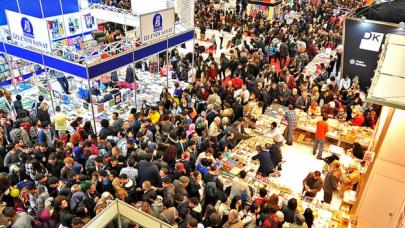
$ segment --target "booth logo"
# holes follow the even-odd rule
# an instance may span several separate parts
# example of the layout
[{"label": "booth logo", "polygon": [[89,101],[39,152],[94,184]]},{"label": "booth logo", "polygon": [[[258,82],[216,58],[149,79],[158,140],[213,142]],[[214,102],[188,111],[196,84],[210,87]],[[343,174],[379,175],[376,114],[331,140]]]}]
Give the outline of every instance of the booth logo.
[{"label": "booth logo", "polygon": [[163,20],[161,14],[158,13],[154,15],[153,20],[153,28],[154,32],[161,31],[163,28]]},{"label": "booth logo", "polygon": [[26,17],[23,17],[21,20],[21,25],[23,32],[24,35],[31,38],[34,38],[34,32],[32,24]]},{"label": "booth logo", "polygon": [[384,36],[384,34],[383,33],[371,32],[365,32],[365,33],[362,40],[361,41],[360,45],[360,49],[372,51],[377,52],[379,52]]},{"label": "booth logo", "polygon": [[353,65],[360,67],[366,68],[367,66],[365,62],[360,60],[350,59],[349,62],[352,66]]}]

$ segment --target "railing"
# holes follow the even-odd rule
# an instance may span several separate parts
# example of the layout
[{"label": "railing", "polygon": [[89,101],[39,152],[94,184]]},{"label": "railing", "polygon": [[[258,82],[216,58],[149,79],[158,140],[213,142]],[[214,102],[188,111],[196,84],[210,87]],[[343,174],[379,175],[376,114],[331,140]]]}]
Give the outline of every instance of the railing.
[{"label": "railing", "polygon": [[104,5],[102,4],[90,4],[88,9],[101,10],[113,11],[114,12],[126,15],[135,16],[140,16],[138,15],[133,13],[129,10],[116,7]]}]

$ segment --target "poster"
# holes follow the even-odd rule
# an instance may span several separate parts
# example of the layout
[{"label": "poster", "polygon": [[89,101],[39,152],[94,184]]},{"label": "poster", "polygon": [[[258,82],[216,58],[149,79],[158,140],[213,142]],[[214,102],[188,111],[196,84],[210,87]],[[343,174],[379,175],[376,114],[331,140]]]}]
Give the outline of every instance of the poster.
[{"label": "poster", "polygon": [[405,30],[401,30],[396,26],[378,23],[362,22],[351,19],[345,19],[344,38],[343,69],[342,75],[348,75],[351,79],[355,76],[359,76],[359,83],[362,90],[365,91],[371,86],[371,80],[373,77],[378,64],[379,56],[381,52],[382,46],[385,40],[385,34],[391,33],[401,35],[405,35]]},{"label": "poster", "polygon": [[10,34],[13,41],[26,46],[33,48],[38,49],[42,51],[49,52],[51,51],[51,46],[50,41],[48,36],[44,36],[47,32],[47,26],[46,22],[42,19],[22,14],[11,11],[5,10],[8,21],[8,23],[10,30]]}]

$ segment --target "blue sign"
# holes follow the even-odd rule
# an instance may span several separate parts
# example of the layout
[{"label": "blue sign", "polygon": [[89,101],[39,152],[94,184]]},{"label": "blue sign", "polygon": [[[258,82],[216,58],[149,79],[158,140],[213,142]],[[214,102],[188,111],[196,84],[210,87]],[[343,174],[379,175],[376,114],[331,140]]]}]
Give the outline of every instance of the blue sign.
[{"label": "blue sign", "polygon": [[163,20],[161,14],[158,13],[154,15],[153,20],[153,24],[154,32],[155,32],[159,31],[163,29]]},{"label": "blue sign", "polygon": [[30,21],[25,17],[24,16],[21,20],[21,25],[23,32],[24,35],[26,36],[34,39],[34,32],[33,27]]}]

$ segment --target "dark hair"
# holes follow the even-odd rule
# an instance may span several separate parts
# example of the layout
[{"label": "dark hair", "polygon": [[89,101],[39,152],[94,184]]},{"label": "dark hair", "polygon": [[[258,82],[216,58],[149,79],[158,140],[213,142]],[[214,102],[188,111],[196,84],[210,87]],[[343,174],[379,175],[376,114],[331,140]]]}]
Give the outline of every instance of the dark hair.
[{"label": "dark hair", "polygon": [[20,94],[17,94],[16,96],[16,100],[20,101],[22,98]]},{"label": "dark hair", "polygon": [[237,195],[235,195],[232,199],[230,205],[230,209],[236,209],[238,210],[238,208],[236,208],[236,205],[237,201],[241,200],[241,197]]},{"label": "dark hair", "polygon": [[3,209],[2,214],[6,217],[12,217],[16,216],[16,212],[14,208],[12,207],[7,207]]},{"label": "dark hair", "polygon": [[103,128],[105,128],[109,127],[109,121],[106,119],[102,119],[100,123]]},{"label": "dark hair", "polygon": [[297,200],[294,198],[292,198],[289,200],[287,205],[290,210],[295,211],[297,208]]},{"label": "dark hair", "polygon": [[42,95],[41,94],[38,98],[38,101],[41,102],[44,100],[44,96]]},{"label": "dark hair", "polygon": [[194,204],[194,205],[198,205],[200,202],[200,200],[196,197],[192,197],[190,200],[190,202]]},{"label": "dark hair", "polygon": [[162,203],[165,208],[168,208],[172,207],[173,203],[173,200],[170,198],[163,198]]},{"label": "dark hair", "polygon": [[195,228],[199,227],[198,226],[198,222],[195,218],[191,217],[188,219],[188,227]]},{"label": "dark hair", "polygon": [[307,208],[304,213],[305,222],[309,228],[310,227],[311,227],[313,223],[314,219],[314,216],[312,210],[309,208]]},{"label": "dark hair", "polygon": [[251,213],[255,213],[259,207],[260,206],[256,203],[252,203],[249,210],[250,210]]},{"label": "dark hair", "polygon": [[259,193],[260,197],[265,197],[266,196],[268,192],[266,188],[260,188]]},{"label": "dark hair", "polygon": [[320,177],[321,176],[321,172],[320,171],[316,171],[314,172],[315,176]]},{"label": "dark hair", "polygon": [[272,122],[271,125],[271,126],[276,127],[277,127],[277,123],[276,122]]},{"label": "dark hair", "polygon": [[244,179],[247,175],[247,172],[245,170],[241,170],[239,173],[240,178]]},{"label": "dark hair", "polygon": [[58,104],[55,108],[56,113],[57,112],[60,112],[61,110],[61,108]]},{"label": "dark hair", "polygon": [[323,121],[327,121],[328,120],[328,116],[326,115],[327,114],[323,115],[323,119],[322,117]]},{"label": "dark hair", "polygon": [[128,178],[127,174],[124,173],[119,175],[119,179],[128,179]]}]

